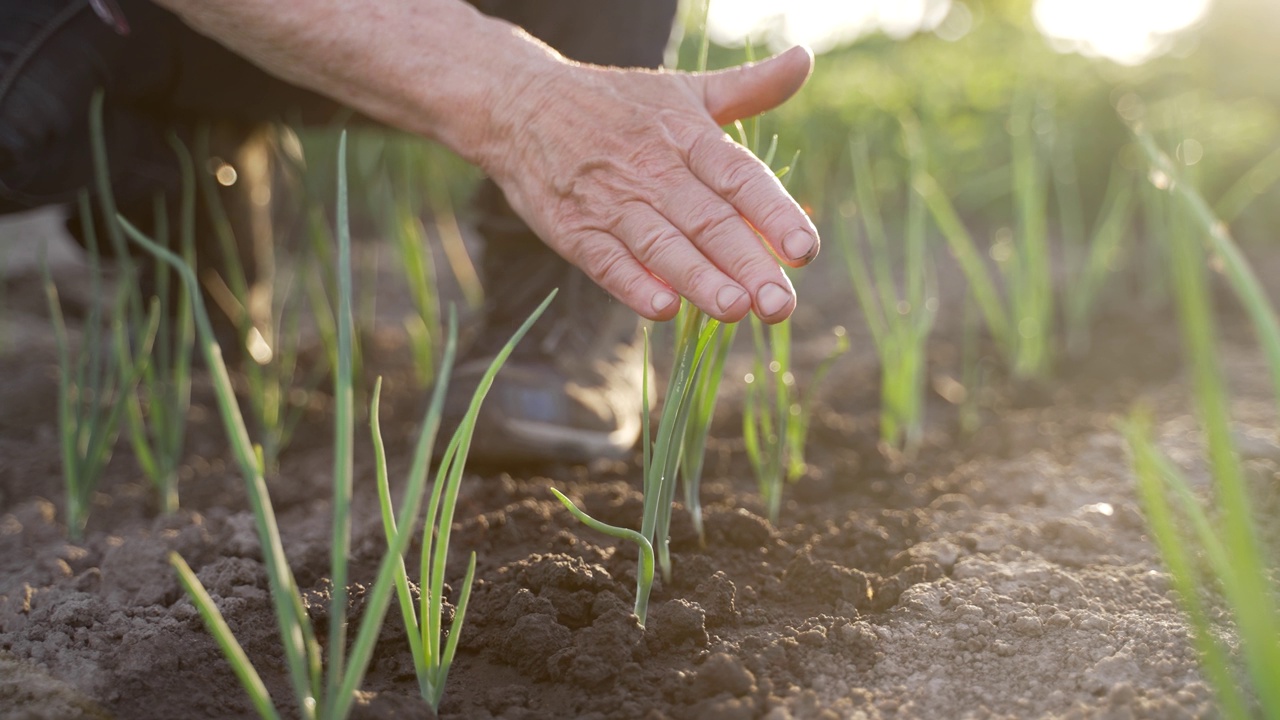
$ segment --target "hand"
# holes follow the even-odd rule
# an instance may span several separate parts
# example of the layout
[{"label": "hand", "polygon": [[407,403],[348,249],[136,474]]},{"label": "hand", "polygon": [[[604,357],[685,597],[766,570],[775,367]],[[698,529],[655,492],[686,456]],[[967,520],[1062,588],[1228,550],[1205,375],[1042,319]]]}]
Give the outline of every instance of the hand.
[{"label": "hand", "polygon": [[766,165],[724,133],[719,126],[768,110],[789,98],[805,82],[812,67],[812,55],[799,46],[763,62],[714,73],[694,74],[611,69],[560,62],[548,65],[505,102],[498,126],[506,128],[506,152],[497,154],[484,167],[506,192],[509,202],[543,240],[640,315],[656,320],[672,319],[679,307],[678,294],[687,297],[711,317],[730,322],[740,320],[752,309],[766,323],[787,319],[797,303],[794,290],[761,235],[781,260],[796,268],[813,260],[820,246],[816,229]]},{"label": "hand", "polygon": [[195,27],[280,77],[330,96],[388,124],[439,140],[487,171],[502,186],[514,208],[548,244],[641,315],[658,320],[674,317],[682,294],[716,319],[736,322],[752,309],[768,323],[787,318],[795,306],[794,290],[756,230],[788,265],[801,266],[817,255],[817,231],[766,166],[722,133],[719,126],[775,107],[800,89],[812,67],[812,55],[799,47],[762,62],[715,73],[695,74],[610,69],[572,63],[509,23],[485,16],[461,0],[159,0]]}]

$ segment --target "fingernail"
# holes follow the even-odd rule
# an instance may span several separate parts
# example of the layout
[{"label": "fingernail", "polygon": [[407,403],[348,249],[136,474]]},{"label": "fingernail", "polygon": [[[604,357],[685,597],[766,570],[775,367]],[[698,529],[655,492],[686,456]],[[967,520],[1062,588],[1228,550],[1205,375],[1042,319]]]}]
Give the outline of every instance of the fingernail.
[{"label": "fingernail", "polygon": [[746,296],[745,291],[735,286],[728,285],[721,288],[718,292],[716,298],[717,306],[722,313],[728,313],[734,306],[739,304]]},{"label": "fingernail", "polygon": [[808,264],[817,254],[819,245],[816,237],[811,233],[804,230],[797,229],[788,234],[783,240],[782,249],[787,258],[794,262],[803,261]]},{"label": "fingernail", "polygon": [[676,294],[666,291],[659,291],[653,295],[651,305],[655,313],[662,314],[674,304],[680,300]]},{"label": "fingernail", "polygon": [[794,301],[794,295],[776,283],[768,283],[762,287],[757,296],[757,307],[762,316],[772,317],[777,315],[789,307]]}]

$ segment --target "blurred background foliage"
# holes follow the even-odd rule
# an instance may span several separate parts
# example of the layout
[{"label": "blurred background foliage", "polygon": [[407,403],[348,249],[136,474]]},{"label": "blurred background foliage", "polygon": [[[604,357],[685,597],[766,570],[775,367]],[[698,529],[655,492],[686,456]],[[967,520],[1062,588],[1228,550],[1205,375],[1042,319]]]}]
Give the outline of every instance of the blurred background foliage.
[{"label": "blurred background foliage", "polygon": [[[1212,202],[1233,191],[1250,201],[1233,225],[1242,238],[1271,240],[1280,214],[1280,157],[1257,166],[1280,147],[1280,2],[1273,0],[1213,0],[1199,21],[1179,32],[1154,39],[1160,53],[1137,65],[1071,51],[1080,44],[1047,37],[1035,23],[1035,0],[956,0],[919,3],[923,28],[906,35],[901,27],[876,30],[820,53],[812,79],[796,98],[767,116],[766,127],[780,136],[780,157],[800,149],[800,161],[789,187],[823,225],[852,197],[848,142],[862,137],[873,150],[875,183],[887,217],[901,217],[908,172],[900,119],[915,117],[923,130],[931,172],[969,222],[1005,223],[1012,180],[1009,121],[1015,100],[1030,95],[1038,108],[1033,123],[1046,156],[1070,155],[1075,167],[1087,219],[1096,217],[1114,162],[1136,173],[1147,166],[1125,123],[1141,123],[1193,167],[1197,182]],[[768,51],[713,44],[710,67],[725,67]],[[787,44],[779,27],[766,25],[750,35],[753,43],[779,49]],[[691,67],[697,42],[681,43],[679,67]],[[1115,15],[1142,1],[1114,0]],[[1080,13],[1100,4],[1080,2]],[[1117,20],[1104,14],[1096,20],[1107,23]]]},{"label": "blurred background foliage", "polygon": [[[788,187],[825,232],[834,229],[836,213],[853,214],[850,141],[864,141],[871,150],[876,193],[891,227],[902,222],[909,186],[903,120],[919,122],[929,170],[980,239],[1008,225],[1013,176],[1009,123],[1016,101],[1034,101],[1033,125],[1045,167],[1068,162],[1078,183],[1085,224],[1097,217],[1114,164],[1139,175],[1148,167],[1127,126],[1139,123],[1177,155],[1211,203],[1217,203],[1243,243],[1273,242],[1280,210],[1280,2],[1269,0],[866,0],[848,3],[762,0],[718,0],[712,3],[710,68],[727,67],[788,46],[787,23],[848,23],[848,16],[863,13],[867,22],[814,44],[819,52],[813,78],[793,100],[763,118],[762,131],[779,135],[778,158],[801,153]],[[365,128],[353,136],[353,187],[374,227],[396,186],[431,197],[421,209],[438,211],[447,200],[461,215],[479,174],[444,149],[393,133]],[[1199,17],[1186,28],[1149,37],[1148,58],[1108,59],[1086,41],[1050,37],[1037,22],[1038,5],[1054,3],[1060,15],[1103,29],[1176,6]],[[701,41],[702,0],[688,0],[671,46],[668,66],[693,69]],[[310,176],[317,192],[330,184],[333,130],[312,129],[301,132]],[[1057,193],[1049,191],[1049,227],[1060,227]],[[714,17],[739,21],[717,31]]]}]

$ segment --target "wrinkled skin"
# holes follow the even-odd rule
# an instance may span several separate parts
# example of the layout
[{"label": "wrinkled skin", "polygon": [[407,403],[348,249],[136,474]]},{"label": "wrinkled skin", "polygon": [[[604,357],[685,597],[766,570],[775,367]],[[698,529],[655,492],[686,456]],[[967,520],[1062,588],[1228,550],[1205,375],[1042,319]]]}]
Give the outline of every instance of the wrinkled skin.
[{"label": "wrinkled skin", "polygon": [[794,48],[763,62],[702,74],[607,68],[571,62],[511,24],[482,15],[460,0],[228,0],[216,4],[191,0],[160,0],[190,24],[277,75],[330,96],[391,125],[438,140],[481,167],[502,187],[512,206],[546,243],[636,312],[655,321],[672,318],[683,295],[714,318],[736,322],[752,311],[768,323],[786,319],[796,306],[795,292],[777,261],[798,267],[814,259],[820,245],[814,226],[765,165],[723,133],[720,126],[773,108],[800,89],[814,62],[807,48]]}]

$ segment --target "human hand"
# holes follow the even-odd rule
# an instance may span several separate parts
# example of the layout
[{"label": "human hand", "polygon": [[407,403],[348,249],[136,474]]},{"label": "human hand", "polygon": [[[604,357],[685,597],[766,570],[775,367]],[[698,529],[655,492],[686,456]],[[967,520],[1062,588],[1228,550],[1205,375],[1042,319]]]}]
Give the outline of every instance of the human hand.
[{"label": "human hand", "polygon": [[327,95],[387,124],[439,140],[487,171],[504,190],[511,205],[549,245],[641,315],[658,321],[674,317],[682,294],[717,320],[738,321],[753,309],[767,323],[785,320],[795,307],[794,289],[757,232],[789,266],[803,266],[816,255],[820,243],[814,226],[765,165],[723,133],[719,126],[768,110],[792,96],[806,80],[814,61],[806,48],[795,48],[760,63],[704,74],[613,69],[573,63],[509,23],[485,16],[460,0],[156,0],[181,15],[186,22],[286,80]]},{"label": "human hand", "polygon": [[814,60],[807,48],[797,47],[761,62],[712,73],[696,74],[613,69],[562,62],[542,68],[503,102],[497,125],[506,133],[505,151],[481,163],[507,194],[508,201],[545,242],[637,313],[654,320],[671,319],[679,309],[678,295],[683,295],[709,315],[723,321],[738,321],[752,310],[767,323],[787,319],[796,305],[795,291],[761,236],[783,262],[796,268],[809,263],[819,251],[819,237],[812,223],[764,163],[729,138],[719,126],[774,108],[797,91],[807,78]]}]

